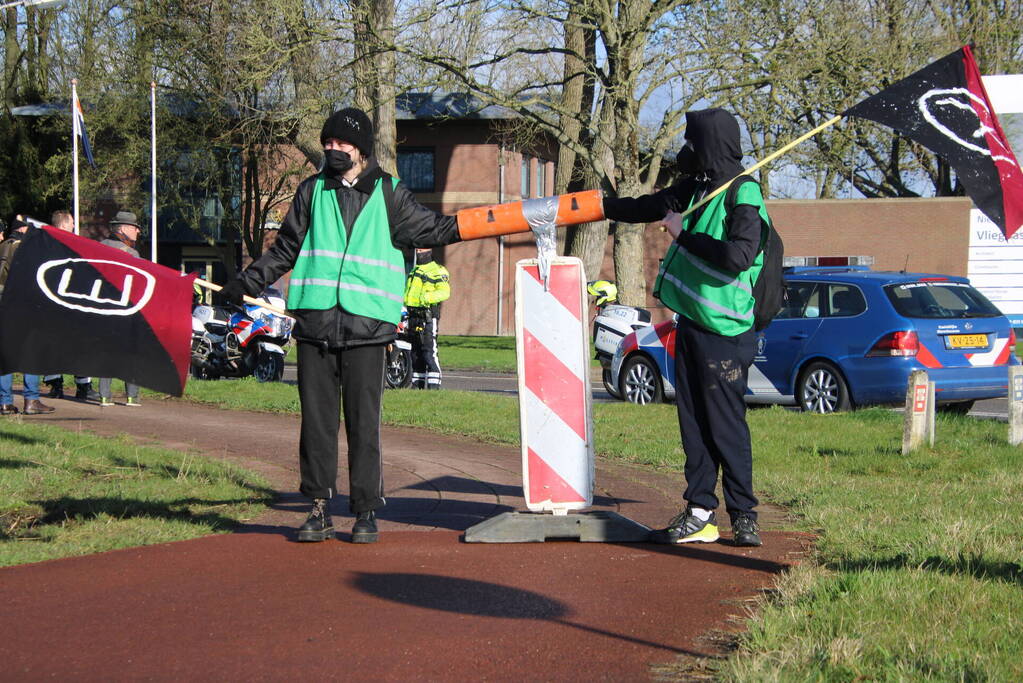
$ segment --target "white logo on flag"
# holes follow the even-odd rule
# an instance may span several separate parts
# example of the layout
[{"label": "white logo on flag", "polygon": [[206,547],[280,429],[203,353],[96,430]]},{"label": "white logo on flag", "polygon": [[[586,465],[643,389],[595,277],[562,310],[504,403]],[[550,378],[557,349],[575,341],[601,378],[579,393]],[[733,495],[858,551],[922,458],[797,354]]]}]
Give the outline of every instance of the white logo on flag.
[{"label": "white logo on flag", "polygon": [[[918,107],[924,119],[943,135],[961,146],[976,152],[989,156],[994,160],[1006,161],[1016,166],[1016,162],[1010,150],[1006,149],[996,131],[982,122],[977,114],[971,102],[986,110],[994,118],[985,101],[965,88],[950,88],[946,89],[934,89],[926,92],[918,100]],[[973,116],[976,120],[976,129],[971,132],[966,130],[960,131],[971,138],[986,142],[986,135],[993,132],[992,139],[1009,152],[1008,156],[1001,154],[996,154],[986,146],[982,146],[964,138],[959,132],[954,131],[941,121],[942,117],[952,126],[951,119],[957,114],[961,116]]]},{"label": "white logo on flag", "polygon": [[[139,268],[121,262],[98,259],[68,258],[44,262],[38,269],[36,279],[41,291],[52,301],[64,307],[83,312],[109,316],[130,316],[141,310],[150,300],[157,284],[155,276]],[[76,275],[75,264],[103,264],[124,270],[122,285],[119,298],[101,296],[104,280],[93,277],[91,267],[89,276],[83,277],[81,271]],[[55,272],[47,278],[48,271],[63,266],[55,286],[51,285]],[[132,291],[142,291],[136,304],[131,304]],[[84,305],[77,302],[89,302],[96,305]]]}]

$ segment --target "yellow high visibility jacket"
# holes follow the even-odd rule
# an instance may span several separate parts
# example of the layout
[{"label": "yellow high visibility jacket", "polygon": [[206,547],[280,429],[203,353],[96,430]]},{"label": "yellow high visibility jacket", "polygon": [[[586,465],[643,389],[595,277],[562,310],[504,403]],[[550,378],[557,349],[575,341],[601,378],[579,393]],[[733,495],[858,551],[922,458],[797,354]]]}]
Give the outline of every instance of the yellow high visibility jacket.
[{"label": "yellow high visibility jacket", "polygon": [[404,294],[404,303],[407,308],[422,308],[431,307],[449,298],[451,293],[449,281],[449,272],[445,267],[432,260],[428,263],[418,265],[412,270],[408,277]]}]

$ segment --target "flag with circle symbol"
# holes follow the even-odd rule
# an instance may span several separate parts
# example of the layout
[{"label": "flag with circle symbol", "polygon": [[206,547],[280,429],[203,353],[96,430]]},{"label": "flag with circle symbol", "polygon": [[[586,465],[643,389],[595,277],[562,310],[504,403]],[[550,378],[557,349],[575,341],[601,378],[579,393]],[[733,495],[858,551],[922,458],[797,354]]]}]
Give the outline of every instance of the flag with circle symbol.
[{"label": "flag with circle symbol", "polygon": [[71,233],[48,226],[29,230],[15,253],[0,303],[0,372],[57,373],[116,378],[173,395],[182,395],[190,362],[192,285],[194,278]]}]

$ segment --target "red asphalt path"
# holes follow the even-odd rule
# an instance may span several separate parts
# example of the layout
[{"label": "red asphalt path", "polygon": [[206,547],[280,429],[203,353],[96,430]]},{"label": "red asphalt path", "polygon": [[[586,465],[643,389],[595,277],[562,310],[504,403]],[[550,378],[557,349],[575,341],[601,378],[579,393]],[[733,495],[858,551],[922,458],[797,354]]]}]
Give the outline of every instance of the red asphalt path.
[{"label": "red asphalt path", "polygon": [[[0,680],[274,680],[310,677],[370,680],[641,680],[678,674],[695,657],[723,655],[716,633],[738,629],[746,604],[802,553],[808,538],[800,534],[765,531],[763,549],[739,549],[725,543],[683,547],[565,542],[530,544],[467,544],[460,541],[463,528],[509,507],[522,510],[521,501],[508,492],[519,450],[444,438],[434,455],[415,431],[384,430],[386,476],[408,481],[387,493],[394,514],[381,524],[381,542],[365,546],[345,542],[350,519],[335,517],[340,540],[311,545],[293,542],[293,528],[305,518],[301,506],[285,504],[238,533],[0,569]],[[103,409],[57,400],[58,413],[45,419],[108,434],[123,430],[159,442],[162,433],[194,436],[174,447],[208,448],[210,455],[258,463],[272,481],[290,478],[295,459],[293,418],[209,410],[178,402],[147,403],[142,409]],[[669,516],[679,495],[677,476],[597,461],[601,505],[650,525]],[[263,461],[252,443],[240,444],[238,454],[224,451],[222,436],[204,434],[203,414],[260,426],[290,443],[287,455],[271,441]],[[435,499],[422,496],[425,470],[435,484]],[[453,471],[481,487],[450,486]]]}]

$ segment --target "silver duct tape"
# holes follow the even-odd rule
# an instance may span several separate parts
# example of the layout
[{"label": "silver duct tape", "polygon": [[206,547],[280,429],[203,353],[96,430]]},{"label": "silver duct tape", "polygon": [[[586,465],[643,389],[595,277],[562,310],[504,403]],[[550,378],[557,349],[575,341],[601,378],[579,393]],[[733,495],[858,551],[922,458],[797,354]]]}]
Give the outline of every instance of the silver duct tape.
[{"label": "silver duct tape", "polygon": [[550,263],[557,255],[557,245],[556,222],[559,200],[557,196],[527,200],[523,202],[522,212],[533,233],[537,247],[537,255],[539,274],[545,290],[549,290]]}]

